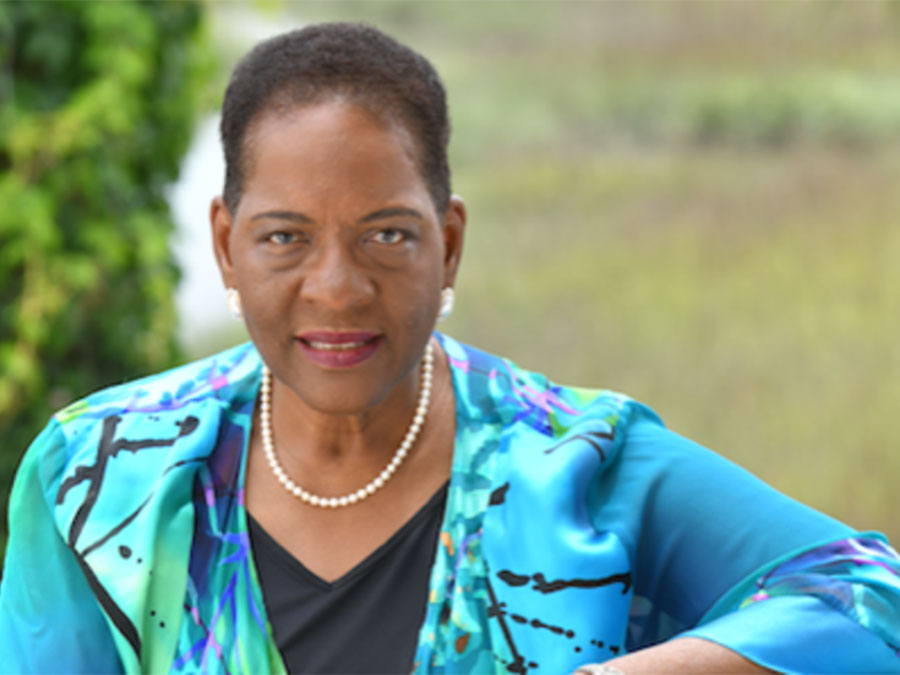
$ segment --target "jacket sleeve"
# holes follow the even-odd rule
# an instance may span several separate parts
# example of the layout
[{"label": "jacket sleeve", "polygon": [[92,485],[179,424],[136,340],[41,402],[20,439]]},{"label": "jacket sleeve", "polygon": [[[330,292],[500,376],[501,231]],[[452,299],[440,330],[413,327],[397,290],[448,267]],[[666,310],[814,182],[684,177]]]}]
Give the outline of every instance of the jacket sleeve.
[{"label": "jacket sleeve", "polygon": [[744,579],[723,596],[688,635],[704,638],[726,646],[767,667],[790,672],[830,672],[879,673],[900,672],[900,560],[879,534],[853,536],[794,551]]},{"label": "jacket sleeve", "polygon": [[57,529],[53,517],[53,506],[65,464],[65,437],[59,425],[54,419],[30,446],[18,470],[10,497],[9,520],[10,533],[0,587],[0,673],[116,673],[122,670],[106,621],[79,565]]},{"label": "jacket sleeve", "polygon": [[618,464],[603,478],[608,495],[599,515],[603,522],[621,522],[621,536],[630,544],[635,572],[635,596],[630,624],[629,650],[674,637],[690,635],[722,644],[757,663],[780,672],[893,672],[900,673],[900,560],[881,535],[856,533],[845,525],[779,493],[736,465],[653,422],[639,421],[630,426]]}]

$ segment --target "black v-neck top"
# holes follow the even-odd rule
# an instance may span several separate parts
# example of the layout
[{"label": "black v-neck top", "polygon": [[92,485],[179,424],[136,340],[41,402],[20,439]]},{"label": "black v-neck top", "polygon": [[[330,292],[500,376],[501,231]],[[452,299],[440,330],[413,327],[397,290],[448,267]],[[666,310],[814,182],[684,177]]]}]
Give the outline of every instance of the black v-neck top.
[{"label": "black v-neck top", "polygon": [[248,512],[248,525],[252,550],[274,639],[290,673],[343,674],[394,674],[411,672],[420,626],[424,618],[430,574],[449,484],[445,484],[428,502],[387,541],[358,565],[334,582],[327,582],[314,574],[270,536]]}]

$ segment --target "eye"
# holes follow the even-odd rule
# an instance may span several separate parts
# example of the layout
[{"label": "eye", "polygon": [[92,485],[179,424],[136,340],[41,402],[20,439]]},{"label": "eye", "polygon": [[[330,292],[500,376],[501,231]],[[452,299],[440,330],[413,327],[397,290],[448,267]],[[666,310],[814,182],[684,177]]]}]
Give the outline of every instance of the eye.
[{"label": "eye", "polygon": [[297,241],[296,235],[292,233],[281,231],[270,233],[267,238],[268,242],[278,245],[286,245],[294,243]]},{"label": "eye", "polygon": [[407,234],[401,230],[394,228],[385,228],[375,232],[370,238],[376,243],[386,245],[394,245],[402,242],[407,238]]}]

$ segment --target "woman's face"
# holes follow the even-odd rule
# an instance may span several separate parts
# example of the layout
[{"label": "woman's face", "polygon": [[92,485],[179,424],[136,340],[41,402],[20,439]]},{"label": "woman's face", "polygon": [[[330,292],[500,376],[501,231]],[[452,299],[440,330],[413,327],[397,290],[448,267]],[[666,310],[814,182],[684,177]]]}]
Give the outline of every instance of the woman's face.
[{"label": "woman's face", "polygon": [[446,213],[437,214],[415,159],[416,146],[404,128],[384,123],[350,102],[333,101],[266,113],[252,124],[246,142],[244,191],[235,214],[230,214],[220,199],[214,201],[211,214],[216,255],[226,286],[238,288],[249,333],[276,378],[291,388],[303,402],[318,411],[335,414],[357,414],[374,407],[404,381],[415,391],[416,368],[434,326],[442,287],[453,284],[462,244],[465,214],[461,200],[454,197]]}]

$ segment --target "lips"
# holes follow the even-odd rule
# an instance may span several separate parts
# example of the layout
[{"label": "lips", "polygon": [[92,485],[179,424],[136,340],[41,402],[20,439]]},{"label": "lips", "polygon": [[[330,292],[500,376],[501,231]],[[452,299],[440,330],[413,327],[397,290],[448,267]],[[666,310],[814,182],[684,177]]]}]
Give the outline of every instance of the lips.
[{"label": "lips", "polygon": [[297,335],[297,340],[304,354],[314,363],[330,368],[349,368],[365,361],[372,357],[378,349],[382,338],[381,334],[370,332],[349,332],[311,331]]}]

